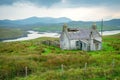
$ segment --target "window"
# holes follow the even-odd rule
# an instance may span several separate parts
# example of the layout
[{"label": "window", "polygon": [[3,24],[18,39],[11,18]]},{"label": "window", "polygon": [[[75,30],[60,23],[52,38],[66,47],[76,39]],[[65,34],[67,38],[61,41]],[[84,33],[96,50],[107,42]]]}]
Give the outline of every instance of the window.
[{"label": "window", "polygon": [[82,49],[82,42],[80,41],[76,41],[76,45],[77,49],[83,50]]},{"label": "window", "polygon": [[79,46],[79,41],[76,41],[76,46]]},{"label": "window", "polygon": [[84,47],[86,47],[86,43],[84,43]]}]

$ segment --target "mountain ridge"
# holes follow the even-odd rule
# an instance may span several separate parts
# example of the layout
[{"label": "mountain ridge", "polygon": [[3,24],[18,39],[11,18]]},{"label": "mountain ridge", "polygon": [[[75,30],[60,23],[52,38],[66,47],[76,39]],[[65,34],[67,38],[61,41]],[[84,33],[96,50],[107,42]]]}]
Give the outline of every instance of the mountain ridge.
[{"label": "mountain ridge", "polygon": [[[39,22],[40,23],[50,23],[48,24],[52,23],[50,24],[57,23],[63,23],[76,22],[85,22],[83,23],[88,22],[96,22],[96,23],[101,21],[85,21],[79,20],[77,21],[69,19],[71,18],[63,17],[56,18],[50,17],[40,17],[32,16],[34,17],[30,17],[22,19],[18,19],[14,20],[6,19],[0,20],[0,24],[3,23],[15,23],[13,24],[17,23],[22,24],[20,23],[24,24],[22,23],[27,24],[32,24],[30,23],[34,24]],[[120,19],[110,19],[112,20],[107,20],[103,22],[110,22],[108,21],[113,22],[111,21],[119,23],[120,21]]]},{"label": "mountain ridge", "polygon": [[[87,28],[93,24],[94,23],[96,23],[100,30],[101,22],[102,21],[75,21],[65,17],[56,18],[48,17],[37,17],[33,16],[35,17],[24,18],[26,19],[12,20],[4,19],[6,20],[0,20],[0,27],[6,27],[10,28],[14,27],[21,28],[26,28],[27,26],[27,30],[29,27],[29,29],[33,29],[33,27],[36,28],[41,27],[39,28],[44,27],[51,27],[52,29],[52,27],[56,28],[55,27],[59,28],[62,27],[63,24],[66,23],[67,23],[69,27],[80,27]],[[111,30],[109,29],[113,30],[118,29],[120,30],[120,19],[110,19],[112,20],[104,21],[103,24],[105,26],[104,29],[107,30]],[[46,28],[49,29],[51,28]]]},{"label": "mountain ridge", "polygon": [[9,22],[8,23],[21,24],[34,24],[39,22],[42,23],[60,23],[73,21],[71,19],[64,17],[57,18],[47,17],[30,17],[28,18],[15,20],[4,19],[6,20],[0,20],[0,24],[2,22],[7,22],[5,23]]}]

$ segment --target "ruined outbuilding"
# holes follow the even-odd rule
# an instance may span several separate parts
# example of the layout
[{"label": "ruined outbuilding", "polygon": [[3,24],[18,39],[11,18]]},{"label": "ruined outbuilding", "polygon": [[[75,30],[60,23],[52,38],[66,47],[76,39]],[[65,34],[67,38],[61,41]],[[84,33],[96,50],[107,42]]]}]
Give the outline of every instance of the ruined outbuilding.
[{"label": "ruined outbuilding", "polygon": [[66,24],[65,25],[64,23],[63,28],[60,38],[60,48],[63,49],[70,50],[77,49],[87,51],[101,50],[102,46],[102,38],[100,34],[97,30],[96,24],[93,24],[91,28],[90,29],[86,29],[72,28],[68,28]]}]

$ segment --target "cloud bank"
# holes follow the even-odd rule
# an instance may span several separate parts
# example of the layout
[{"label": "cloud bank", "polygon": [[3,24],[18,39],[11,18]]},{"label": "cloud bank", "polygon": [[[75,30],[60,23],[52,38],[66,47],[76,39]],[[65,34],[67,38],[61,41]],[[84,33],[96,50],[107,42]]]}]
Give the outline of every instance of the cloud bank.
[{"label": "cloud bank", "polygon": [[66,17],[70,18],[74,20],[100,20],[101,18],[105,19],[120,18],[120,0],[0,0],[0,19],[20,19],[34,16],[43,17]]}]

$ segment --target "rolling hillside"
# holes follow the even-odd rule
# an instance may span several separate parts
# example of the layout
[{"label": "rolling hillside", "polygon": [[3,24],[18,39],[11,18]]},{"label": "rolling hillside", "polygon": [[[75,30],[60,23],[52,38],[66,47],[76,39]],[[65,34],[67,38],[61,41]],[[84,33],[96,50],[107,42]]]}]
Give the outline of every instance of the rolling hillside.
[{"label": "rolling hillside", "polygon": [[41,38],[33,40],[26,41],[12,42],[5,42],[7,43],[0,42],[0,80],[120,80],[120,34],[116,34],[116,35],[109,36],[105,36],[103,37],[103,41],[102,50],[98,51],[93,51],[89,52],[77,50],[61,50],[59,47],[50,45],[50,46],[43,44],[43,41],[49,40],[52,41],[58,41],[58,39],[54,38]]},{"label": "rolling hillside", "polygon": [[26,35],[27,33],[27,32],[21,29],[17,28],[0,28],[0,41],[9,39],[13,39],[25,36],[28,36]]}]

